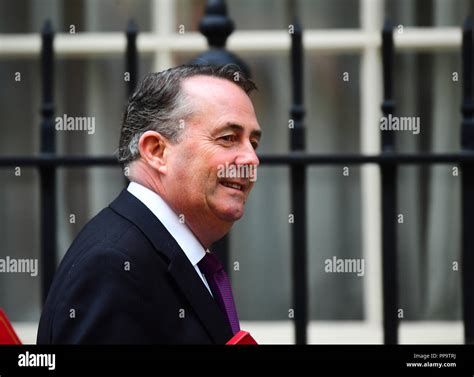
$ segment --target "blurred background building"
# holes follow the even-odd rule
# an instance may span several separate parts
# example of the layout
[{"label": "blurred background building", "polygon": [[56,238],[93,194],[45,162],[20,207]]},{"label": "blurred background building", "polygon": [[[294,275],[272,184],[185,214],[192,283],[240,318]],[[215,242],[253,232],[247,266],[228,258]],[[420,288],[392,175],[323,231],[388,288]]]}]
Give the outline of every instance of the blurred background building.
[{"label": "blurred background building", "polygon": [[[227,0],[228,13],[236,28],[226,45],[247,63],[260,90],[253,97],[257,115],[264,134],[259,153],[286,153],[289,149],[288,119],[291,100],[288,27],[296,14],[304,29],[307,151],[315,153],[378,153],[382,92],[380,33],[385,17],[394,22],[397,51],[395,65],[397,113],[421,118],[421,134],[398,133],[397,150],[408,152],[454,152],[460,150],[461,96],[460,81],[453,81],[453,72],[460,72],[461,22],[472,13],[472,0]],[[205,8],[205,0],[15,0],[0,0],[0,155],[33,155],[38,153],[40,116],[39,33],[45,19],[51,19],[56,32],[55,115],[95,116],[95,135],[84,132],[57,132],[58,155],[112,155],[117,148],[125,96],[124,65],[125,27],[132,17],[138,26],[139,77],[189,61],[207,48],[206,41],[197,28]],[[308,253],[310,326],[309,343],[382,343],[380,227],[380,189],[377,166],[350,166],[350,176],[343,176],[341,166],[313,166],[308,169]],[[460,208],[459,181],[452,174],[452,165],[439,165],[431,167],[403,166],[399,168],[398,209],[405,219],[398,233],[400,307],[403,311],[400,342],[462,342],[460,274],[451,268],[460,257]],[[239,261],[239,271],[230,271],[240,317],[262,342],[293,343],[291,301],[289,168],[262,166],[243,218],[234,227],[230,235],[230,262]],[[35,168],[23,168],[19,178],[10,167],[0,169],[0,257],[39,258],[39,182]],[[82,226],[117,195],[124,183],[119,167],[101,168],[62,168],[58,170],[58,200],[59,253],[61,258]],[[39,277],[4,273],[0,275],[0,304],[24,335],[24,342],[34,338],[41,307]],[[334,256],[341,258],[365,258],[365,276],[325,273],[323,261]],[[21,72],[21,81],[14,81],[15,72]],[[155,35],[157,44],[146,43]]]}]

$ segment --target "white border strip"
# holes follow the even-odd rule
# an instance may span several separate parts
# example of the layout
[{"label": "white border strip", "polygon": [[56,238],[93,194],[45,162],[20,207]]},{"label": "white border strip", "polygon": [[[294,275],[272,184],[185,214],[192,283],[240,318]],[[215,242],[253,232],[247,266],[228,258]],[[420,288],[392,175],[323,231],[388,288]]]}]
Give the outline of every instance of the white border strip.
[{"label": "white border strip", "polygon": [[[305,50],[310,50],[335,53],[361,52],[366,48],[380,47],[381,43],[380,32],[369,32],[358,29],[348,29],[346,30],[304,30],[303,42]],[[126,43],[125,33],[78,33],[73,35],[65,33],[57,33],[54,42],[55,51],[60,57],[120,54],[125,51]],[[396,28],[394,35],[395,45],[398,50],[437,50],[441,51],[458,49],[461,45],[462,35],[462,28],[404,28],[400,34]],[[137,48],[140,53],[178,52],[198,52],[207,50],[207,43],[203,35],[196,32],[188,32],[182,35],[174,33],[167,35],[152,33],[139,33],[137,41]],[[228,49],[237,52],[279,53],[286,52],[290,47],[290,37],[287,31],[244,31],[236,32],[229,37]],[[33,34],[0,34],[0,56],[27,57],[37,57],[40,51],[41,39],[39,33]]]},{"label": "white border strip", "polygon": [[[383,335],[380,327],[370,325],[363,321],[346,321],[336,322],[312,321],[308,327],[308,344],[383,344]],[[459,321],[441,321],[437,322],[425,321],[402,321],[400,325],[400,344],[463,344],[463,323]],[[290,321],[241,321],[241,328],[250,332],[260,344],[294,344],[294,324]],[[14,322],[13,326],[23,344],[35,344],[38,324],[34,322]]]}]

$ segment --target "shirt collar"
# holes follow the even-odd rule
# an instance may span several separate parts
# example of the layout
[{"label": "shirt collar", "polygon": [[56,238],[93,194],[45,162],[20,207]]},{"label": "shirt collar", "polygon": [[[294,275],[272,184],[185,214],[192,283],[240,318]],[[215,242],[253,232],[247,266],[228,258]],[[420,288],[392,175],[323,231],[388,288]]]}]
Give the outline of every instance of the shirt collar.
[{"label": "shirt collar", "polygon": [[160,221],[179,245],[193,266],[195,266],[205,255],[206,251],[192,232],[188,227],[164,200],[155,192],[135,182],[130,182],[127,188],[127,190],[144,204]]}]

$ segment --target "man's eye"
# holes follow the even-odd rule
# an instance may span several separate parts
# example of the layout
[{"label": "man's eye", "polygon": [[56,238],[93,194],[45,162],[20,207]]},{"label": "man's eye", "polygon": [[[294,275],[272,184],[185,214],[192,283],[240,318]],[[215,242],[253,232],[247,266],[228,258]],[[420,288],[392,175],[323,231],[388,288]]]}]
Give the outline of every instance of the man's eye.
[{"label": "man's eye", "polygon": [[255,151],[258,147],[259,145],[259,143],[258,142],[253,142],[251,143]]},{"label": "man's eye", "polygon": [[234,142],[235,140],[235,135],[226,135],[221,137],[220,138],[220,139],[228,142]]}]

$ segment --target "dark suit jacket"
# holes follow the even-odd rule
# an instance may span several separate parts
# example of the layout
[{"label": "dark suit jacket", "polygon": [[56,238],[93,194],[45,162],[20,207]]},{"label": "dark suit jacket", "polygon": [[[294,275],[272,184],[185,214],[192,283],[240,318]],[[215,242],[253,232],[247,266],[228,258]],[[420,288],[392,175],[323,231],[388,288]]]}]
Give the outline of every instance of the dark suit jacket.
[{"label": "dark suit jacket", "polygon": [[125,189],[119,196],[88,223],[81,231],[63,258],[50,289],[42,314],[38,331],[37,344],[81,343],[86,344],[225,344],[232,336],[232,331],[223,314],[180,247],[163,225],[146,206]]}]

